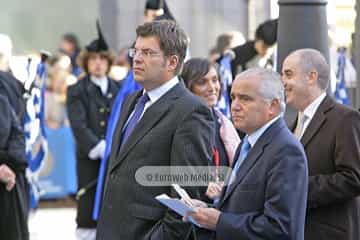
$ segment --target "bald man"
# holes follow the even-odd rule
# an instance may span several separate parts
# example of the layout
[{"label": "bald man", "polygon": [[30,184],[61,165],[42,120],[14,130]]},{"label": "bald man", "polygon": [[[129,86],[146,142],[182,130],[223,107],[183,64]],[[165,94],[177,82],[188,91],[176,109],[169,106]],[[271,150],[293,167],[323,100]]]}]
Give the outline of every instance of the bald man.
[{"label": "bald man", "polygon": [[290,54],[284,61],[282,71],[287,103],[298,110],[298,117],[291,127],[295,135],[304,146],[308,161],[309,173],[309,187],[307,207],[307,214],[305,228],[305,240],[360,240],[359,225],[360,201],[358,197],[360,193],[360,118],[359,112],[337,103],[331,97],[326,95],[326,90],[329,84],[329,66],[321,53],[313,49],[300,49]]}]

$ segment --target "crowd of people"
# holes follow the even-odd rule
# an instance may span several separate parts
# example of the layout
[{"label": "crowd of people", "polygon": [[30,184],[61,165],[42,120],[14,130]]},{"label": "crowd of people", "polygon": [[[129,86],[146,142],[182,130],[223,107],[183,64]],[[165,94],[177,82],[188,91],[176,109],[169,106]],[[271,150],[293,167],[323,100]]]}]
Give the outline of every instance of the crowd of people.
[{"label": "crowd of people", "polygon": [[[85,190],[77,197],[76,236],[78,240],[149,239],[164,240],[204,239],[230,240],[234,239],[349,240],[360,240],[360,112],[335,101],[328,93],[331,75],[329,64],[321,53],[314,49],[299,49],[289,54],[282,64],[281,75],[272,69],[272,47],[276,42],[277,19],[266,21],[257,28],[254,40],[232,42],[237,35],[233,32],[221,35],[208,57],[188,58],[189,38],[170,12],[165,1],[148,0],[144,12],[145,22],[136,28],[136,39],[115,56],[105,41],[98,22],[98,38],[88,44],[82,50],[75,34],[63,34],[58,53],[47,60],[48,75],[45,98],[45,117],[47,127],[55,129],[65,126],[71,127],[76,143],[76,158],[78,189]],[[24,118],[25,111],[24,86],[12,73],[9,61],[12,53],[0,49],[0,122],[2,127],[0,133],[0,239],[15,240],[28,240],[29,186],[26,178],[27,158],[25,151]],[[190,173],[196,174],[196,167],[225,167],[229,168],[226,179],[210,181],[205,185],[183,185],[190,198],[181,200],[193,209],[182,217],[155,199],[162,193],[174,198],[180,197],[171,184],[147,185],[141,184],[136,177],[140,168],[161,166],[174,167],[186,167]],[[223,57],[231,56],[231,72],[234,79],[231,84],[223,84],[220,69]],[[230,93],[230,119],[218,107],[222,93]],[[286,123],[284,119],[287,104],[298,112],[295,122]],[[11,42],[6,35],[0,35],[0,45],[9,44],[11,51]],[[139,86],[141,90],[128,90],[130,81]],[[120,104],[117,97],[125,92],[129,93]],[[102,170],[105,182],[99,186],[98,178]],[[100,208],[98,217],[93,214],[95,204]],[[100,200],[95,199],[100,186]],[[110,153],[105,163],[106,152]]]}]

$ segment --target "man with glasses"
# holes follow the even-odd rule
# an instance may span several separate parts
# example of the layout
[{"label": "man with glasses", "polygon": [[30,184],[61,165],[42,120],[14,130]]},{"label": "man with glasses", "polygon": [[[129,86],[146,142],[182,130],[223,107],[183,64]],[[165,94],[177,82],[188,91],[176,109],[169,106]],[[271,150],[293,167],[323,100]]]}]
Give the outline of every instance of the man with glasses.
[{"label": "man with glasses", "polygon": [[[186,34],[174,21],[155,21],[139,26],[136,31],[137,37],[134,48],[129,52],[133,59],[134,78],[144,89],[128,97],[124,102],[119,120],[114,135],[104,192],[103,203],[98,224],[98,232],[97,239],[102,240],[123,239],[132,240],[147,239],[166,240],[177,239],[181,240],[190,239],[193,228],[190,224],[181,221],[181,217],[163,207],[155,198],[158,195],[165,193],[173,197],[177,197],[169,185],[146,186],[136,181],[135,174],[139,168],[149,166],[206,166],[212,157],[212,147],[214,143],[214,124],[210,109],[198,98],[190,93],[177,76],[182,68],[188,42]],[[203,199],[206,188],[192,187],[184,187],[193,198]]]}]

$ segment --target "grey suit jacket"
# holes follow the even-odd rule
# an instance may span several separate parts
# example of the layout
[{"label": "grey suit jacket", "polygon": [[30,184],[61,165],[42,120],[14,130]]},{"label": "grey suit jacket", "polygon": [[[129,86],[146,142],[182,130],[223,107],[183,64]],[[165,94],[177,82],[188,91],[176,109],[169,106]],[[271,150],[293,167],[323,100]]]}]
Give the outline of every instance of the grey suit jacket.
[{"label": "grey suit jacket", "polygon": [[[360,227],[359,223],[360,219],[360,201],[359,197],[360,191],[360,113],[334,101],[328,95],[320,105],[300,141],[304,146],[308,161],[309,171],[309,182],[308,205],[307,216],[305,228],[305,240],[356,240],[360,239]],[[295,129],[295,122],[290,128]]]},{"label": "grey suit jacket", "polygon": [[[174,197],[178,197],[170,186],[146,187],[136,182],[135,174],[138,169],[144,166],[166,166],[206,165],[211,161],[214,142],[214,122],[210,109],[196,97],[187,90],[181,82],[170,90],[156,102],[148,108],[128,139],[119,152],[118,152],[122,128],[133,109],[137,99],[141,93],[141,91],[127,98],[123,105],[121,116],[115,131],[105,187],[102,209],[98,223],[97,240],[109,240],[118,239],[135,240],[147,239],[166,240],[177,239],[181,240],[189,239],[194,228],[189,224],[181,221],[181,217],[168,210],[155,199],[157,195],[165,193]],[[204,199],[205,188],[191,187],[186,189],[193,198]]]}]

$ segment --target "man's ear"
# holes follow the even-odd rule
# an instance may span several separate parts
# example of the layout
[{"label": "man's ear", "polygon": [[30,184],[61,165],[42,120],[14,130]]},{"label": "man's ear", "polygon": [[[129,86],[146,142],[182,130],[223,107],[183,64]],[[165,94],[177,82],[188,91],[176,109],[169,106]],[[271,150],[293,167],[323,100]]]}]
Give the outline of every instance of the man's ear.
[{"label": "man's ear", "polygon": [[307,77],[308,75],[308,83],[311,85],[317,85],[318,83],[317,84],[318,80],[318,72],[314,70],[312,70],[308,73]]},{"label": "man's ear", "polygon": [[270,108],[269,110],[271,115],[273,116],[277,116],[279,114],[281,106],[280,107],[280,103],[279,99],[273,99],[270,103]]},{"label": "man's ear", "polygon": [[172,56],[168,57],[168,63],[169,61],[168,68],[169,66],[169,71],[174,72],[175,72],[175,70],[177,67],[179,63],[179,59],[178,56],[174,55],[170,55]]}]

